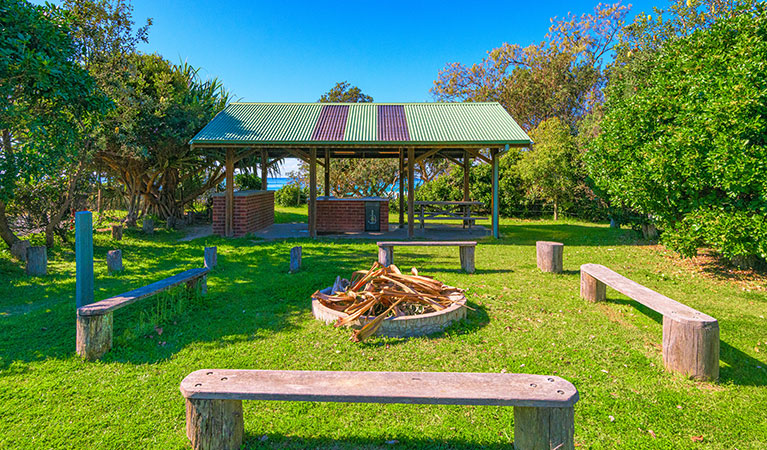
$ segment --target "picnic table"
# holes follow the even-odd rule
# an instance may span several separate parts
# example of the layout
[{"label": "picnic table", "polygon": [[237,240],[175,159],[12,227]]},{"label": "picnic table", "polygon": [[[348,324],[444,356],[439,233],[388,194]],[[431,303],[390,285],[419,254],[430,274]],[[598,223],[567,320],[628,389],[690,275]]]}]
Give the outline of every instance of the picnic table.
[{"label": "picnic table", "polygon": [[476,220],[481,220],[487,218],[471,216],[471,208],[474,206],[480,206],[484,203],[475,201],[417,201],[413,203],[417,209],[416,217],[420,222],[420,228],[423,229],[427,219],[450,220],[462,220],[464,228],[468,225],[469,230]]}]

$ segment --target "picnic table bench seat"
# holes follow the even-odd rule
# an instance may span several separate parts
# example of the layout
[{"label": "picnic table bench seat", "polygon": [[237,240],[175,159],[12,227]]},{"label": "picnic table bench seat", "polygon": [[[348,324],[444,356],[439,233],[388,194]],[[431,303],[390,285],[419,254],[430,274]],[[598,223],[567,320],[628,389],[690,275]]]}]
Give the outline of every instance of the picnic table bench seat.
[{"label": "picnic table bench seat", "polygon": [[[417,208],[415,212],[415,219],[419,221],[421,230],[425,227],[426,220],[462,220],[464,227],[468,226],[469,230],[475,224],[476,220],[487,220],[486,217],[473,216],[471,213],[471,206],[481,206],[483,202],[465,201],[416,201],[413,205]],[[425,208],[437,208],[430,210]]]},{"label": "picnic table bench seat", "polygon": [[597,264],[583,264],[581,268],[581,296],[585,299],[597,302],[606,300],[606,285],[610,287],[663,316],[663,345],[662,349],[664,365],[668,370],[685,374],[694,378],[704,380],[717,380],[719,375],[719,351],[720,347],[718,322],[715,318],[665,296],[621,275],[605,266]]},{"label": "picnic table bench seat", "polygon": [[578,391],[570,382],[555,376],[501,373],[400,372],[364,372],[202,369],[191,373],[181,382],[180,391],[186,400],[187,436],[195,450],[239,449],[242,443],[244,424],[241,400],[300,401],[329,402],[512,406],[514,410],[514,429],[515,447],[520,450],[545,449],[573,449],[574,405],[579,399]]},{"label": "picnic table bench seat", "polygon": [[379,255],[378,262],[384,266],[390,266],[393,262],[393,248],[396,246],[418,246],[422,247],[437,246],[455,246],[459,247],[459,255],[462,269],[468,273],[475,273],[475,253],[476,241],[380,241],[376,243],[379,248]]},{"label": "picnic table bench seat", "polygon": [[206,276],[209,272],[210,268],[194,268],[128,292],[77,308],[76,352],[85,359],[90,360],[98,359],[112,347],[113,325],[113,319],[112,312],[143,299],[184,284],[191,290],[200,282],[203,295],[206,291]]}]

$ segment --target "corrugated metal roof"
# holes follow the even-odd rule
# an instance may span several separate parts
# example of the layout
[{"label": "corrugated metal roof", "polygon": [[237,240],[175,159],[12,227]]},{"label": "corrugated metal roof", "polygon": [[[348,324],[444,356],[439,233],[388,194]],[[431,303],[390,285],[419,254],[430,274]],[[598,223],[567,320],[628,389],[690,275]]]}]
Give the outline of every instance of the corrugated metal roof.
[{"label": "corrugated metal roof", "polygon": [[389,145],[399,143],[414,145],[451,144],[477,145],[494,144],[529,145],[530,139],[499,103],[359,103],[355,104],[299,103],[231,103],[191,140],[190,144],[199,146],[220,144],[265,145],[305,145],[315,143],[358,144],[362,145],[379,143]]}]

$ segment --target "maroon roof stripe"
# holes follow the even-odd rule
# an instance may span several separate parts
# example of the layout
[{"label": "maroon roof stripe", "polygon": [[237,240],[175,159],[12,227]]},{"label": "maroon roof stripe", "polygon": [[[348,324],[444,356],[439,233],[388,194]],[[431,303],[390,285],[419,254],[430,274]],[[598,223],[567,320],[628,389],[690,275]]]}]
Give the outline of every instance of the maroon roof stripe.
[{"label": "maroon roof stripe", "polygon": [[319,116],[311,139],[322,141],[343,141],[348,112],[348,105],[324,105]]},{"label": "maroon roof stripe", "polygon": [[410,138],[405,115],[404,106],[400,105],[378,105],[378,141],[409,141]]}]

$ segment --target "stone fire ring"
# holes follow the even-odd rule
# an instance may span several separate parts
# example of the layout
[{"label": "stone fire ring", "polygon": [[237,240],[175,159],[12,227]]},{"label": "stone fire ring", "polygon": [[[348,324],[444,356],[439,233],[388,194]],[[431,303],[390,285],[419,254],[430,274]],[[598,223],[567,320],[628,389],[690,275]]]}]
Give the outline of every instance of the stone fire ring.
[{"label": "stone fire ring", "polygon": [[[390,337],[409,337],[426,335],[442,331],[453,323],[466,318],[466,296],[462,293],[456,292],[450,295],[457,301],[445,310],[425,314],[390,318],[384,320],[375,335]],[[317,299],[312,299],[312,312],[315,318],[329,324],[335,323],[340,318],[347,317],[346,313],[333,310],[323,305]],[[348,325],[353,328],[359,328],[375,317],[372,316],[364,316]],[[328,287],[320,291],[324,294],[330,295],[332,287]]]}]

